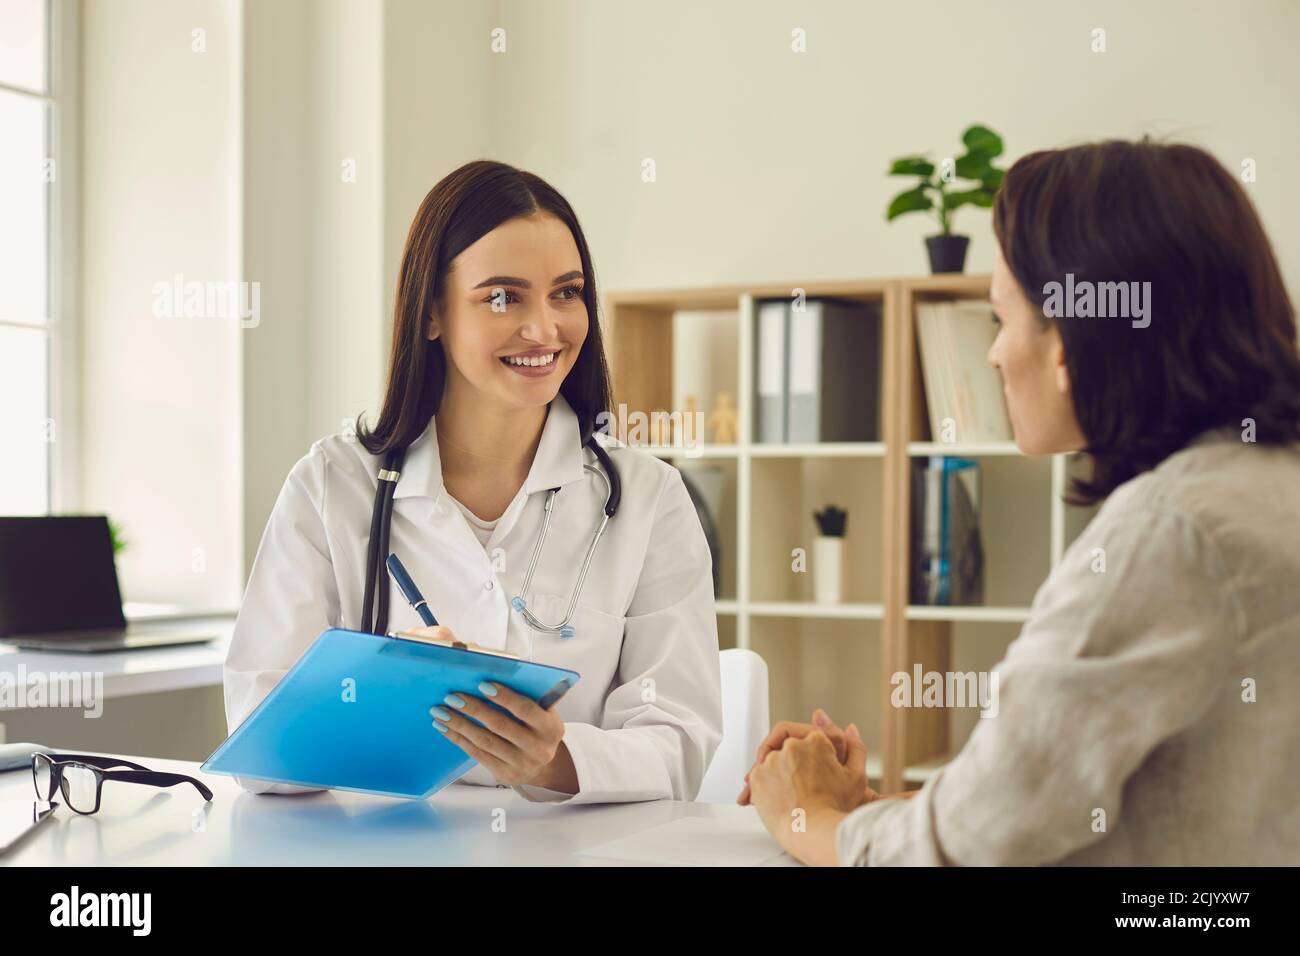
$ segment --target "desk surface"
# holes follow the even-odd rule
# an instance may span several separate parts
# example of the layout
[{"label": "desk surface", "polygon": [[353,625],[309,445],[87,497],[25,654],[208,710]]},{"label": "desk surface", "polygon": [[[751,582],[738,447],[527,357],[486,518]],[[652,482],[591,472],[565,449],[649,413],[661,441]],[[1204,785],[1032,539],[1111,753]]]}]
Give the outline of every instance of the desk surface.
[{"label": "desk surface", "polygon": [[[110,698],[217,685],[222,683],[222,670],[234,623],[232,616],[192,619],[177,623],[178,629],[214,631],[220,636],[205,643],[98,653],[77,653],[34,651],[0,644],[0,673],[17,674],[65,674],[71,672],[103,673],[103,698]],[[0,712],[6,709],[6,702],[0,698]]]},{"label": "desk surface", "polygon": [[[101,812],[84,818],[63,807],[11,852],[0,857],[0,865],[46,866],[153,865],[624,865],[628,862],[579,855],[609,841],[685,817],[701,817],[716,822],[719,833],[762,834],[762,826],[753,808],[672,801],[598,805],[558,806],[530,803],[509,789],[453,785],[426,801],[409,801],[336,791],[297,795],[257,795],[245,792],[228,776],[201,774],[196,763],[141,757],[128,758],[151,769],[184,773],[202,779],[215,793],[210,805],[189,785],[164,790],[121,783],[105,783]],[[0,800],[31,800],[32,784],[29,769],[0,773]],[[766,865],[792,865],[792,858],[782,855]]]}]

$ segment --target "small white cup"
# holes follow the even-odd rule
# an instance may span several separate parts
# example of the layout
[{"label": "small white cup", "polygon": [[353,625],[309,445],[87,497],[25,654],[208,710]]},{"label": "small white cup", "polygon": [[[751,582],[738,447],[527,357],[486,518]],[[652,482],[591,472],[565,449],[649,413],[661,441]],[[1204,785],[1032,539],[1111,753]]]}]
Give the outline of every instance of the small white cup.
[{"label": "small white cup", "polygon": [[814,539],[813,570],[814,598],[817,603],[837,604],[843,600],[843,561],[844,537],[819,536]]}]

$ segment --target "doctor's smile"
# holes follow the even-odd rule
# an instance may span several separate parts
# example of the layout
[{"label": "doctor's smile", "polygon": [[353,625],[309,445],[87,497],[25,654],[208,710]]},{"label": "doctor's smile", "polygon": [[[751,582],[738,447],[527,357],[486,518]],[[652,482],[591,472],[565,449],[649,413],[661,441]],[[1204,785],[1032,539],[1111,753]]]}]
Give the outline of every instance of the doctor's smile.
[{"label": "doctor's smile", "polygon": [[502,363],[515,372],[531,377],[543,377],[555,371],[557,367],[556,359],[562,353],[560,349],[535,349],[519,354],[506,356],[501,359]]}]

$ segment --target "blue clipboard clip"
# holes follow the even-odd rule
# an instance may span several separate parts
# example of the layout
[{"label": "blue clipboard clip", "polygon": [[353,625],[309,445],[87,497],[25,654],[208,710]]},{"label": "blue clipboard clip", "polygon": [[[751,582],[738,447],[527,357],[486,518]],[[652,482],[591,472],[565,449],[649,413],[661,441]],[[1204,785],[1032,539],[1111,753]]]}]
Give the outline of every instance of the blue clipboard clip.
[{"label": "blue clipboard clip", "polygon": [[521,656],[506,651],[487,647],[470,642],[465,642],[458,640],[446,640],[408,630],[392,631],[388,633],[389,638],[416,641],[428,644],[518,660],[522,660]]}]

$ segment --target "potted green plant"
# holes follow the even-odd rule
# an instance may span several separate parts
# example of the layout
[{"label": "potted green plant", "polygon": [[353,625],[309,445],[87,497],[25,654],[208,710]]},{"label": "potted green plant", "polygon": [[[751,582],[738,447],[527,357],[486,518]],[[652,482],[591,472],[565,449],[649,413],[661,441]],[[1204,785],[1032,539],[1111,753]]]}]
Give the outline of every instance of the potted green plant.
[{"label": "potted green plant", "polygon": [[[951,230],[952,215],[960,206],[968,205],[989,208],[1004,176],[1004,170],[994,167],[992,160],[1003,153],[1002,137],[987,127],[978,124],[969,126],[961,136],[967,153],[953,160],[944,160],[939,169],[924,155],[907,156],[895,160],[888,171],[889,176],[920,176],[918,184],[898,194],[890,203],[886,215],[887,222],[911,212],[932,212],[938,220],[941,234],[925,239],[933,273],[963,272],[969,236],[953,234]],[[969,184],[957,184],[958,179],[967,180]]]},{"label": "potted green plant", "polygon": [[109,529],[112,551],[115,559],[126,547],[127,543],[122,534],[122,529],[110,519],[107,519]]}]

